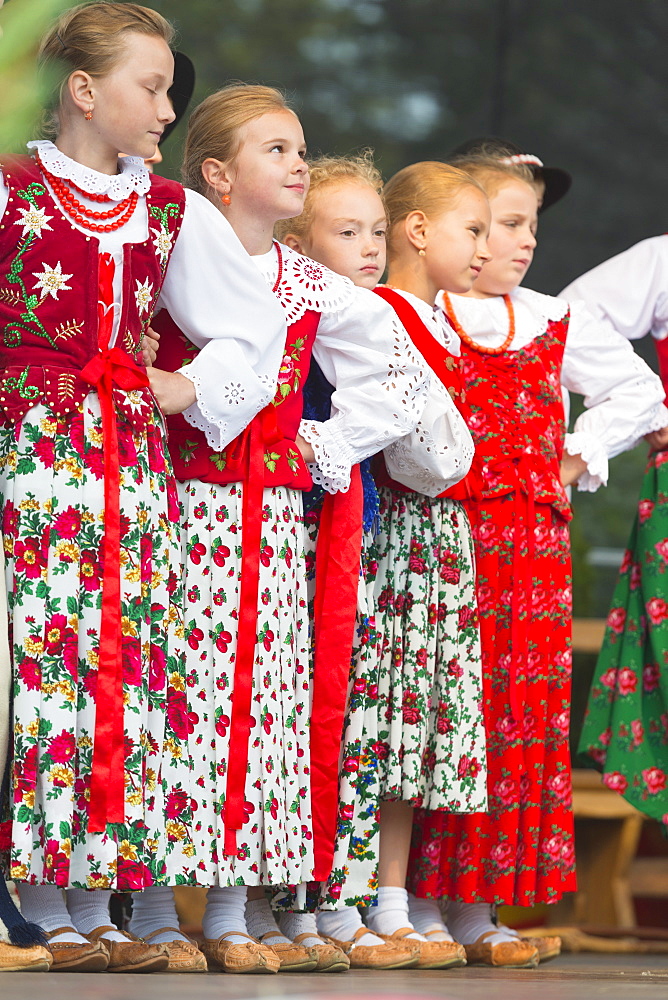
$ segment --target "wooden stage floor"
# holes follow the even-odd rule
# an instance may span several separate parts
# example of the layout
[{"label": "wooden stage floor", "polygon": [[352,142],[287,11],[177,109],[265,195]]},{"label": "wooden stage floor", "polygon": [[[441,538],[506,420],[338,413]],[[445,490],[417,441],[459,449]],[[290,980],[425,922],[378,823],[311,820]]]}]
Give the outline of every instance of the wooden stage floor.
[{"label": "wooden stage floor", "polygon": [[188,1000],[268,1000],[275,997],[296,1000],[429,1000],[592,1000],[601,997],[613,1000],[665,1000],[668,996],[668,955],[619,955],[568,954],[533,971],[514,970],[502,971],[476,967],[442,972],[437,971],[378,973],[365,970],[329,976],[323,975],[234,976],[221,974],[179,975],[152,975],[0,974],[0,999],[5,1000],[31,1000],[36,997],[46,1000]]}]

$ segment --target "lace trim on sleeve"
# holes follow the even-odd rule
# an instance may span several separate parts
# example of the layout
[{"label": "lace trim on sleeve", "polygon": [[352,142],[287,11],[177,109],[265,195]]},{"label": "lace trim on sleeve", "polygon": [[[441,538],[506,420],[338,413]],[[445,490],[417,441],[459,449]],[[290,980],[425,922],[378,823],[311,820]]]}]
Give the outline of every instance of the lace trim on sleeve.
[{"label": "lace trim on sleeve", "polygon": [[578,431],[565,435],[565,450],[572,455],[580,455],[587,466],[586,470],[577,481],[578,490],[584,492],[596,492],[600,486],[607,486],[608,476],[608,458],[603,444],[590,434],[583,431]]},{"label": "lace trim on sleeve", "polygon": [[310,420],[301,420],[299,434],[312,446],[316,459],[316,463],[307,463],[314,483],[322,486],[328,493],[346,492],[350,485],[351,468],[355,461],[354,455],[343,440],[335,434],[329,421],[321,422]]},{"label": "lace trim on sleeve", "polygon": [[125,157],[119,160],[120,173],[109,175],[94,170],[66,156],[49,140],[38,140],[27,143],[29,149],[37,149],[44,164],[55,176],[72,181],[89,193],[100,194],[108,194],[112,199],[121,200],[134,191],[141,195],[146,195],[150,187],[150,175],[142,159],[135,157]]},{"label": "lace trim on sleeve", "polygon": [[[195,387],[197,398],[196,402],[183,412],[183,416],[190,425],[203,432],[210,447],[217,451],[222,450],[229,441],[226,434],[228,423],[221,424],[206,408],[202,403],[201,381],[196,373],[191,371],[187,372],[183,371],[179,372],[192,381]],[[229,383],[220,391],[227,392],[226,401],[232,404],[240,404],[243,399],[243,387],[238,383]]]}]

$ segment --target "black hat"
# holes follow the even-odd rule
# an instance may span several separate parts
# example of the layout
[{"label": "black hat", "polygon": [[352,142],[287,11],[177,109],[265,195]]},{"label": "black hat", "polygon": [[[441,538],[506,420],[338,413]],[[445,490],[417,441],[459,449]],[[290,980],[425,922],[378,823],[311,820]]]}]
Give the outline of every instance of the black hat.
[{"label": "black hat", "polygon": [[447,158],[448,162],[471,155],[483,153],[509,163],[515,163],[529,167],[536,178],[543,180],[545,187],[543,202],[539,211],[544,211],[563,197],[571,187],[572,177],[567,171],[556,167],[546,167],[536,155],[527,153],[511,141],[497,137],[478,137],[462,144],[452,151]]},{"label": "black hat", "polygon": [[174,51],[174,78],[172,86],[168,91],[168,95],[172,103],[176,116],[173,122],[166,126],[160,139],[159,145],[163,144],[184,115],[191,100],[195,84],[195,71],[193,63],[188,56],[179,51]]}]

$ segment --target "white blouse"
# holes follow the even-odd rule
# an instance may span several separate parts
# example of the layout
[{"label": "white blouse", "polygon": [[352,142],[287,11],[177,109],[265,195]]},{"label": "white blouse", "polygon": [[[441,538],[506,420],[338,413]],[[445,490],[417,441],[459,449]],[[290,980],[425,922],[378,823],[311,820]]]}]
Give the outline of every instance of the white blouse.
[{"label": "white blouse", "polygon": [[[157,308],[165,306],[189,339],[204,350],[180,371],[194,382],[198,401],[183,414],[190,423],[205,430],[210,445],[218,451],[235,438],[274,395],[285,338],[285,320],[282,311],[253,266],[248,255],[227,221],[205,198],[187,189],[183,222],[168,265]],[[115,259],[114,298],[116,335],[122,302],[123,246],[159,236],[147,214],[146,198],[151,178],[141,159],[133,157],[119,158],[119,174],[110,175],[99,173],[66,156],[50,141],[30,142],[30,148],[38,148],[43,162],[52,174],[74,182],[86,192],[107,194],[113,200],[123,200],[134,190],[140,195],[131,218],[120,228],[110,233],[91,234],[67,219],[67,223],[98,243],[99,251],[109,253]],[[0,173],[0,218],[5,214],[9,192]],[[97,204],[77,194],[89,208]],[[38,236],[52,218],[47,214]],[[54,198],[54,211],[61,211]],[[63,301],[67,290],[59,291]]]},{"label": "white blouse", "polygon": [[595,317],[630,340],[639,339],[650,333],[659,341],[668,336],[668,236],[662,235],[644,240],[594,268],[571,283],[561,294],[570,299],[583,301]]},{"label": "white blouse", "polygon": [[[561,374],[562,384],[570,391],[583,395],[586,410],[576,421],[573,433],[566,435],[565,448],[570,454],[582,456],[587,468],[578,481],[579,490],[593,492],[608,481],[608,459],[635,446],[644,434],[668,425],[668,412],[662,402],[664,394],[660,380],[633,350],[628,342],[610,326],[599,321],[579,302],[571,302],[519,287],[510,294],[515,313],[516,333],[509,350],[519,350],[546,330],[548,322],[562,319],[570,307],[570,318]],[[496,347],[502,343],[508,332],[508,314],[502,297],[483,299],[450,295],[457,318],[466,332],[483,346]]]},{"label": "white blouse", "polygon": [[[313,348],[313,356],[334,388],[331,400],[331,416],[327,421],[302,420],[298,431],[313,447],[317,462],[309,467],[314,480],[330,492],[345,491],[349,488],[351,467],[415,428],[425,406],[430,380],[428,369],[412,344],[393,310],[371,291],[357,288],[350,280],[281,245],[282,271],[276,294],[285,312],[288,324],[295,323],[308,308],[320,312],[320,319]],[[275,286],[278,275],[278,252],[275,244],[269,252],[252,258],[270,288]]]},{"label": "white blouse", "polygon": [[[427,405],[415,430],[385,449],[384,456],[388,472],[392,478],[410,489],[431,497],[437,496],[464,478],[470,469],[474,454],[474,443],[467,426],[451,397],[440,379],[432,375]],[[459,340],[440,307],[432,307],[411,293],[395,289],[411,304],[434,337],[453,354],[458,356],[460,352]]]}]

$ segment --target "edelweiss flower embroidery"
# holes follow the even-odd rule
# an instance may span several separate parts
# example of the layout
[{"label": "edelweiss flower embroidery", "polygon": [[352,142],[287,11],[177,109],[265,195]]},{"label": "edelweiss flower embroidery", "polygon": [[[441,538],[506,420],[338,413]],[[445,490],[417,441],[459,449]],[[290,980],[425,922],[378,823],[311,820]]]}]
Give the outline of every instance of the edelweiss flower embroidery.
[{"label": "edelweiss flower embroidery", "polygon": [[153,288],[148,279],[143,284],[136,280],[137,287],[135,295],[138,311],[140,315],[145,312],[148,312],[153,298]]},{"label": "edelweiss flower embroidery", "polygon": [[173,234],[167,230],[150,230],[154,235],[153,242],[159,256],[162,264],[166,263],[172,248],[173,238]]},{"label": "edelweiss flower embroidery", "polygon": [[23,226],[22,237],[32,233],[40,237],[42,229],[53,230],[48,223],[54,217],[46,215],[45,209],[40,209],[35,205],[31,204],[29,208],[19,208],[18,210],[23,218],[15,220],[14,224]]},{"label": "edelweiss flower embroidery", "polygon": [[51,295],[54,299],[58,299],[58,292],[64,290],[71,290],[71,286],[66,283],[72,276],[72,274],[62,274],[62,266],[59,261],[54,268],[43,263],[44,272],[33,272],[33,276],[39,279],[34,288],[44,291],[44,299],[47,295]]}]

